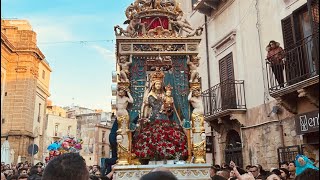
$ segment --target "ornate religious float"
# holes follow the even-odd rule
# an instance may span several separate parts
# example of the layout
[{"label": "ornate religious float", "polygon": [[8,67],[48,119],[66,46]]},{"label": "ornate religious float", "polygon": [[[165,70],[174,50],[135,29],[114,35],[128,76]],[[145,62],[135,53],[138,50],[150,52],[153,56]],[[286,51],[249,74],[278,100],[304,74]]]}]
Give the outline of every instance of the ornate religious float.
[{"label": "ornate religious float", "polygon": [[167,166],[180,179],[209,179],[209,166],[205,160],[206,151],[203,109],[201,94],[201,82],[197,69],[199,65],[198,49],[203,28],[194,29],[183,17],[183,13],[178,4],[175,0],[136,0],[125,10],[127,19],[124,24],[128,24],[125,29],[115,25],[116,45],[118,70],[117,91],[117,109],[116,113],[118,126],[117,137],[117,151],[118,157],[116,171],[116,179],[137,179],[157,166]]}]

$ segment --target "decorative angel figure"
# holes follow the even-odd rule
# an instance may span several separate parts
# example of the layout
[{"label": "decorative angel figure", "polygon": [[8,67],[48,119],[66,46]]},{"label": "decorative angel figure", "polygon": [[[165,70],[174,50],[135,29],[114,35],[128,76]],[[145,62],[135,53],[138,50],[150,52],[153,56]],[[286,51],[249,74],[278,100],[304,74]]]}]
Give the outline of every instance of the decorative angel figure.
[{"label": "decorative angel figure", "polygon": [[120,81],[123,82],[129,82],[129,76],[130,72],[129,71],[129,67],[132,63],[132,56],[131,54],[129,62],[127,61],[128,57],[126,56],[121,56],[119,57],[119,61],[118,63],[121,68],[120,73]]},{"label": "decorative angel figure", "polygon": [[188,56],[187,64],[189,65],[190,73],[190,78],[189,82],[193,83],[195,82],[199,82],[199,71],[198,73],[197,69],[199,66],[199,62],[200,58],[198,57],[192,57],[191,61],[190,59],[190,56]]},{"label": "decorative angel figure", "polygon": [[178,32],[179,36],[182,36],[182,32],[184,31],[188,33],[188,34],[193,33],[191,32],[195,30],[191,27],[191,26],[189,22],[185,19],[182,19],[182,16],[179,16],[175,19],[171,20],[169,20],[169,22],[174,30]]}]

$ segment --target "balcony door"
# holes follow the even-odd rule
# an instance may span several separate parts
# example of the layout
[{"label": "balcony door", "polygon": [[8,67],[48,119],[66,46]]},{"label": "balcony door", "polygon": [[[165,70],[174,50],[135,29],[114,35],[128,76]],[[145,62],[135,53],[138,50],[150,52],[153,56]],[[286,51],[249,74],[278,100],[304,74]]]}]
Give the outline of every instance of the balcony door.
[{"label": "balcony door", "polygon": [[219,61],[220,82],[220,90],[221,98],[220,100],[221,104],[221,108],[222,110],[231,109],[235,109],[236,107],[236,97],[234,75],[233,56],[232,52]]},{"label": "balcony door", "polygon": [[[319,17],[318,8],[315,14],[316,8],[314,5],[310,6],[313,9],[311,14],[311,10],[308,10],[308,6],[305,5],[295,11],[289,16],[282,20],[282,26],[284,41],[284,47],[286,50],[286,60],[285,64],[286,74],[287,81],[289,85],[296,83],[309,78],[315,75],[317,71],[317,64],[319,60],[316,54],[317,48],[317,43],[315,43],[315,39],[318,39],[318,32],[315,32],[314,23],[317,18],[319,21]],[[317,0],[310,0],[315,2]],[[315,24],[319,24],[319,22]]]}]

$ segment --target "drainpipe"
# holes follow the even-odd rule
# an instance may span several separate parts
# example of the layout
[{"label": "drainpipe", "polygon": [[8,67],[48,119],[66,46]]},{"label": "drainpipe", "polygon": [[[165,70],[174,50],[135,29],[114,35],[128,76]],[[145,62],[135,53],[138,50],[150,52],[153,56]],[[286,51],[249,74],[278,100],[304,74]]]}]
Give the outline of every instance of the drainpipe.
[{"label": "drainpipe", "polygon": [[261,20],[260,17],[259,4],[259,0],[256,0],[255,8],[256,10],[256,17],[257,19],[256,26],[258,38],[259,48],[260,58],[262,73],[263,80],[264,92],[264,107],[265,113],[268,117],[268,113],[269,111],[267,105],[268,100],[269,102],[269,98],[268,87],[266,85],[267,80],[265,76],[265,71],[266,71],[264,67],[265,67],[265,63],[264,58],[262,52],[261,34],[260,30],[261,32],[260,25],[261,27],[260,20]]},{"label": "drainpipe", "polygon": [[[209,53],[208,32],[208,20],[206,15],[204,15],[205,19],[205,32],[206,48],[206,55],[207,65],[207,69],[208,85],[208,89],[212,88],[211,87],[210,69],[210,63],[209,59],[210,61]],[[211,101],[209,102],[210,110],[211,110],[212,105]],[[210,96],[210,92],[209,95]],[[208,97],[210,98],[212,97]]]},{"label": "drainpipe", "polygon": [[[210,60],[209,56],[208,33],[208,20],[206,15],[204,15],[205,25],[205,29],[206,51],[207,70],[208,84],[208,89],[212,88],[211,87],[210,69],[210,63],[209,59]],[[212,144],[212,148],[213,146],[214,148],[214,138],[213,129],[211,126],[211,130],[212,142],[213,140]],[[215,149],[213,148],[212,155],[212,160],[215,164]],[[210,100],[209,103],[210,110],[212,110],[212,104],[211,100]],[[211,93],[209,93],[209,100],[210,98],[211,99]]]}]

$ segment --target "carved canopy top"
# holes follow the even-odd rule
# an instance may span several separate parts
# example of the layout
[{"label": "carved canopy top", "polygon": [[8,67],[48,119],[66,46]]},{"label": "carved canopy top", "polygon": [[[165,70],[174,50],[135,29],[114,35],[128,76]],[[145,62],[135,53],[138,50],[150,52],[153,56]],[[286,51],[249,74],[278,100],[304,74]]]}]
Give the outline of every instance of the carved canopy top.
[{"label": "carved canopy top", "polygon": [[136,0],[126,9],[125,13],[127,20],[123,23],[128,25],[126,28],[123,28],[118,25],[114,27],[115,35],[118,37],[123,36],[131,38],[141,37],[148,38],[168,38],[185,37],[187,38],[195,36],[201,36],[204,27],[199,27],[195,30],[191,25],[183,16],[183,12],[180,7],[180,4],[175,1],[177,0]]},{"label": "carved canopy top", "polygon": [[175,18],[178,16],[183,16],[183,13],[180,7],[179,3],[176,2],[176,0],[135,0],[135,2],[130,5],[126,10],[126,15],[129,20],[131,20],[135,17],[140,18],[152,16],[170,16],[171,18]]}]

